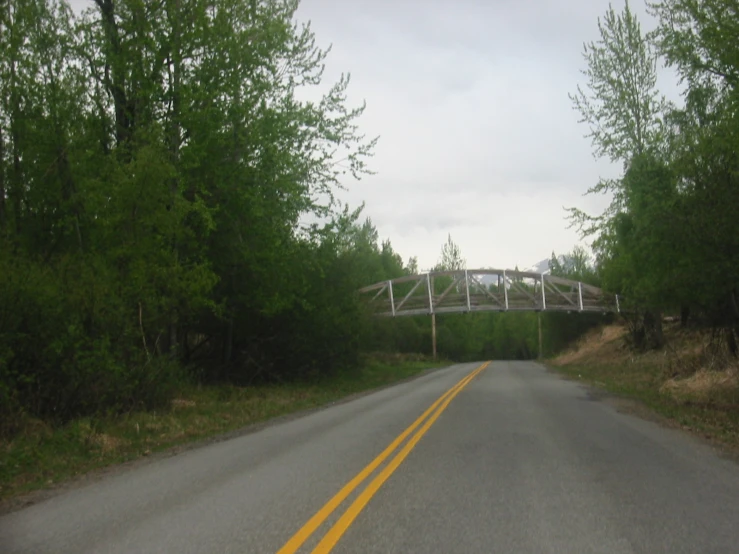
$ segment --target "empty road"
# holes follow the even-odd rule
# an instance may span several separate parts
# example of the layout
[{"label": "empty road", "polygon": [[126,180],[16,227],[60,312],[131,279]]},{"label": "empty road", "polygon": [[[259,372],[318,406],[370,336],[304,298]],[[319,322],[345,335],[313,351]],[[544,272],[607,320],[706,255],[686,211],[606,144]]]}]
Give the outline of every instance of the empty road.
[{"label": "empty road", "polygon": [[234,553],[243,554],[309,552],[361,553],[646,553],[739,553],[739,466],[683,433],[616,411],[611,404],[592,399],[584,387],[557,377],[533,362],[495,362],[487,364],[463,364],[425,374],[420,378],[232,439],[155,461],[73,489],[28,508],[0,517],[0,552],[37,554],[130,553]]}]

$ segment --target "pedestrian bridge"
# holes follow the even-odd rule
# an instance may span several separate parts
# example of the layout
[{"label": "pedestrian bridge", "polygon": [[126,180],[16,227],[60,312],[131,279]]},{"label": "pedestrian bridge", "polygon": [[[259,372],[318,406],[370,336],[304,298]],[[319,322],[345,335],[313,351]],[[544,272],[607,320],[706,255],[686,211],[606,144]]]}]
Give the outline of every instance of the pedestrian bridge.
[{"label": "pedestrian bridge", "polygon": [[549,275],[523,271],[492,269],[466,269],[460,270],[431,272],[403,277],[377,283],[360,289],[360,294],[366,298],[370,307],[376,315],[393,316],[408,316],[424,314],[493,311],[538,311],[589,312],[603,313],[620,312],[619,295],[605,294],[601,289],[588,284]]}]

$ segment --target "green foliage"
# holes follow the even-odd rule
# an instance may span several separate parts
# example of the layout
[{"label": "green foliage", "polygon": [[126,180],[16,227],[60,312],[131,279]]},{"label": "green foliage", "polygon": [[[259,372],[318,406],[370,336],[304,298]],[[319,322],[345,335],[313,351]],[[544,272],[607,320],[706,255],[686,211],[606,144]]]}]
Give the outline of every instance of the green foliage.
[{"label": "green foliage", "polygon": [[[610,9],[603,24],[599,23],[602,39],[598,48],[586,48],[587,74],[591,77],[587,94],[578,89],[576,105],[591,128],[596,155],[606,154],[624,164],[624,175],[607,186],[595,186],[592,191],[612,190],[615,200],[604,214],[593,218],[573,211],[584,231],[596,234],[594,246],[604,287],[626,296],[635,310],[632,329],[639,343],[649,346],[661,346],[661,312],[679,312],[684,324],[690,316],[697,322],[716,327],[739,327],[737,288],[739,269],[734,253],[739,246],[737,181],[739,137],[736,126],[739,59],[734,38],[737,30],[736,2],[725,0],[665,0],[649,4],[650,13],[658,19],[658,27],[647,37],[642,37],[637,20],[627,7],[619,17]],[[683,106],[664,104],[655,90],[655,65],[660,56],[665,64],[674,67],[685,89]]]},{"label": "green foliage", "polygon": [[[355,293],[361,286],[419,271],[415,259],[404,262],[368,219],[360,222],[362,209],[350,210],[334,198],[344,177],[361,178],[376,141],[361,135],[357,125],[365,106],[351,107],[346,100],[350,77],[345,74],[316,101],[301,101],[305,90],[320,84],[327,52],[318,48],[310,26],[295,23],[297,0],[199,0],[154,2],[95,0],[82,15],[76,15],[64,0],[11,0],[0,7],[0,409],[1,434],[13,434],[27,417],[55,423],[164,405],[186,380],[240,384],[331,377],[360,364],[360,350],[430,351],[429,319],[371,322]],[[461,359],[488,357],[528,357],[536,355],[536,320],[532,314],[483,314],[440,319],[439,346],[442,354]],[[733,142],[714,143],[697,132],[676,151],[675,181],[705,210],[715,201],[689,163],[689,143],[715,153],[711,167],[720,175],[719,158],[730,154]],[[450,235],[442,250],[439,268],[460,269],[466,264]],[[722,216],[707,232],[732,229],[732,218]],[[652,127],[636,125],[636,138],[652,137]],[[640,105],[623,113],[653,113]],[[683,114],[692,129],[695,110]]]},{"label": "green foliage", "polygon": [[[440,356],[457,361],[474,361],[486,359],[507,360],[518,360],[535,359],[539,357],[538,327],[541,316],[543,356],[550,356],[564,349],[589,329],[604,322],[604,316],[600,314],[590,314],[545,312],[541,314],[533,312],[484,312],[480,313],[445,314],[437,316],[437,349]],[[422,318],[414,318],[419,327],[424,326],[423,332],[429,334],[428,325]],[[396,336],[402,336],[402,331],[398,331]],[[412,318],[397,318],[410,320]]]},{"label": "green foliage", "polygon": [[441,252],[441,257],[434,270],[437,271],[451,271],[463,269],[466,267],[466,261],[462,256],[461,249],[452,239],[450,233],[446,242],[442,247]]},{"label": "green foliage", "polygon": [[183,386],[172,404],[172,409],[130,413],[114,417],[83,418],[54,428],[32,419],[25,422],[24,433],[5,443],[0,451],[0,501],[57,483],[90,470],[167,449],[186,442],[218,435],[282,415],[323,406],[354,394],[395,383],[434,367],[441,367],[445,362],[435,362],[418,355],[391,355],[387,356],[363,356],[361,365],[352,372],[307,383],[300,382],[276,385],[263,384],[247,387],[224,384],[209,387],[197,386]]},{"label": "green foliage", "polygon": [[553,252],[549,262],[550,275],[587,283],[600,287],[600,276],[594,264],[591,256],[584,247],[577,245],[572,251],[561,256],[557,255]]},{"label": "green foliage", "polygon": [[[310,27],[294,23],[297,2],[291,0],[246,2],[238,0],[144,3],[132,0],[97,0],[79,17],[61,0],[13,0],[0,7],[0,233],[0,409],[6,434],[26,415],[61,422],[78,416],[153,407],[166,401],[176,386],[189,377],[238,382],[287,379],[333,372],[358,363],[359,336],[366,320],[354,292],[368,280],[401,276],[406,269],[388,241],[380,242],[370,221],[357,225],[360,210],[340,212],[333,196],[343,175],[361,177],[375,142],[359,134],[357,123],[364,106],[351,108],[345,99],[350,77],[344,75],[316,102],[301,101],[299,91],[320,84],[327,51],[319,49]],[[305,220],[319,220],[323,223],[306,227]]]},{"label": "green foliage", "polygon": [[406,267],[408,275],[414,275],[419,273],[419,271],[417,257],[413,256],[411,257],[410,257]]},{"label": "green foliage", "polygon": [[[618,13],[610,6],[603,19],[598,20],[600,40],[584,45],[583,56],[587,68],[581,72],[587,79],[586,89],[578,85],[576,94],[569,95],[573,106],[580,116],[580,122],[587,124],[595,155],[623,164],[628,164],[632,157],[654,151],[663,143],[662,116],[667,105],[656,89],[658,56],[642,31],[637,18],[627,2],[622,12]],[[624,195],[622,182],[606,178],[590,188],[587,193],[611,193],[613,201],[601,216],[591,216],[575,208],[569,210],[573,224],[578,225],[586,236],[597,234],[608,228],[610,218],[623,210]]]},{"label": "green foliage", "polygon": [[[441,357],[455,361],[531,359],[539,357],[538,320],[541,316],[543,354],[548,357],[563,349],[595,325],[603,323],[603,316],[599,314],[557,313],[546,312],[541,315],[533,312],[474,312],[437,314],[437,352]],[[367,327],[362,339],[362,348],[370,351],[383,349],[400,352],[429,352],[431,348],[431,322],[428,316],[384,318],[375,320]],[[582,247],[575,247],[572,252],[559,257],[554,254],[551,263],[553,274],[570,279],[577,279],[597,285],[599,277],[588,253]],[[460,262],[464,266],[460,248],[449,238],[442,248],[442,260],[435,270],[443,271]],[[434,276],[435,294],[441,294],[454,283],[452,277]]]},{"label": "green foliage", "polygon": [[570,95],[575,108],[590,128],[590,134],[596,155],[608,157],[611,161],[622,162],[642,153],[659,141],[660,129],[660,117],[664,104],[656,89],[657,71],[657,56],[641,31],[639,21],[632,12],[627,1],[622,12],[617,14],[611,5],[602,20],[598,20],[600,40],[584,45],[583,57],[588,67],[582,72],[587,78],[587,93],[578,87],[576,95]]},{"label": "green foliage", "polygon": [[0,400],[5,412],[4,431],[11,431],[23,414],[27,413],[54,421],[104,412],[156,407],[162,405],[183,378],[181,366],[166,357],[150,357],[142,347],[143,336],[127,323],[128,315],[119,298],[109,298],[110,276],[104,273],[105,268],[93,261],[77,260],[71,257],[59,260],[54,266],[7,255],[0,257],[0,382]]},{"label": "green foliage", "polygon": [[734,89],[739,83],[739,47],[736,43],[735,39],[739,26],[736,3],[732,0],[664,0],[657,2],[648,2],[649,11],[660,23],[653,33],[653,39],[667,64],[676,67],[680,75],[691,91],[707,86],[724,83]]}]

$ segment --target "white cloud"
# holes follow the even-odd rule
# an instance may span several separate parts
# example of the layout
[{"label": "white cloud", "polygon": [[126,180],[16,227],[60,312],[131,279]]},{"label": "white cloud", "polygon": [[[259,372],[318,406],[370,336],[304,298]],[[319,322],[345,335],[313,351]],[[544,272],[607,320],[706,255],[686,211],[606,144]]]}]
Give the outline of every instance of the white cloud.
[{"label": "white cloud", "polygon": [[[390,238],[394,246],[405,258],[417,254],[421,268],[434,265],[448,233],[459,244],[470,266],[528,266],[552,253],[567,251],[579,241],[576,231],[568,228],[564,206],[576,206],[596,213],[604,208],[608,199],[581,195],[601,177],[615,176],[619,169],[593,159],[589,142],[568,97],[581,80],[582,44],[597,38],[597,18],[607,10],[608,0],[451,1],[303,0],[297,16],[311,22],[320,44],[334,45],[325,76],[334,80],[342,70],[352,72],[351,101],[369,104],[361,125],[368,135],[381,135],[372,166],[378,173],[348,187],[342,198],[354,206],[365,200],[366,214],[372,218],[383,238]],[[635,11],[644,17],[644,7],[631,5]],[[643,17],[645,29],[651,24]]]},{"label": "white cloud", "polygon": [[[382,238],[389,238],[405,259],[416,254],[421,267],[432,267],[448,234],[459,244],[470,267],[530,265],[556,252],[568,251],[579,241],[576,231],[567,228],[563,206],[575,206],[597,213],[607,205],[607,198],[581,196],[602,177],[616,176],[619,169],[593,159],[589,142],[567,96],[582,80],[582,44],[598,38],[597,20],[607,9],[610,0],[303,0],[297,14],[300,21],[310,20],[320,46],[334,45],[325,70],[327,86],[343,72],[351,72],[350,102],[368,104],[360,126],[368,136],[381,136],[371,167],[378,173],[357,183],[345,182],[349,190],[338,195],[353,206],[366,202],[365,214],[373,219]],[[664,70],[660,81],[669,98],[678,98],[672,73]],[[646,30],[654,26],[641,1],[630,2]],[[91,1],[73,0],[74,5],[92,5]],[[624,1],[614,0],[614,7],[620,11]]]}]

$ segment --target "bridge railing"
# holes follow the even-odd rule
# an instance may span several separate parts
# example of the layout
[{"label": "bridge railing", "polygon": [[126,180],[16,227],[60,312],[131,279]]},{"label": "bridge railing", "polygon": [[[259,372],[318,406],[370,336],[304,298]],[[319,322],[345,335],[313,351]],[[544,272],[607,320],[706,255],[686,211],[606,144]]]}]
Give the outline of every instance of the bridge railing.
[{"label": "bridge railing", "polygon": [[599,288],[583,283],[549,275],[523,271],[494,269],[476,269],[432,272],[402,277],[374,284],[360,289],[360,294],[366,298],[371,308],[377,315],[398,316],[456,312],[495,311],[619,312],[620,308],[618,296],[605,293]]}]

